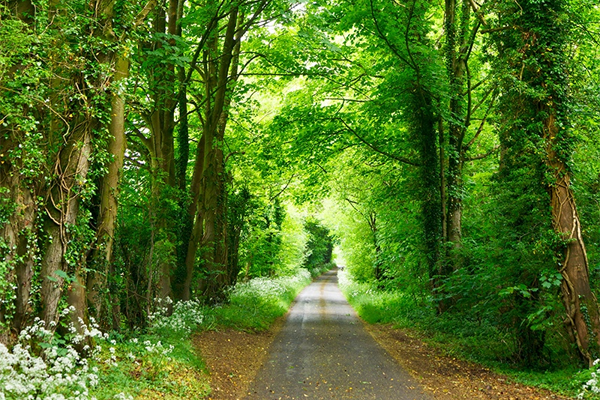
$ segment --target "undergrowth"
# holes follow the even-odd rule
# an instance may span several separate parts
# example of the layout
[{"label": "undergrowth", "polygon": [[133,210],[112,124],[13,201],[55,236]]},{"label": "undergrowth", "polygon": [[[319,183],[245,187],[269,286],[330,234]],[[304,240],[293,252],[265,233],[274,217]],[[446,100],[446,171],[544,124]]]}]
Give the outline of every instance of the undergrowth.
[{"label": "undergrowth", "polygon": [[398,290],[381,290],[373,283],[363,283],[354,281],[348,271],[339,271],[339,285],[343,293],[362,319],[369,323],[393,324],[395,327],[407,330],[444,354],[481,364],[499,373],[505,374],[517,382],[547,389],[569,396],[577,396],[587,399],[600,399],[600,395],[593,390],[597,387],[595,371],[579,368],[568,363],[554,364],[542,369],[526,368],[512,361],[511,357],[515,350],[514,338],[506,331],[482,318],[468,318],[462,313],[445,313],[438,316],[431,299]]},{"label": "undergrowth", "polygon": [[311,274],[305,269],[300,269],[295,275],[272,278],[256,278],[236,285],[230,294],[228,303],[211,309],[207,315],[209,322],[207,326],[231,327],[242,331],[261,331],[269,328],[275,319],[285,314],[299,291],[311,282]]}]

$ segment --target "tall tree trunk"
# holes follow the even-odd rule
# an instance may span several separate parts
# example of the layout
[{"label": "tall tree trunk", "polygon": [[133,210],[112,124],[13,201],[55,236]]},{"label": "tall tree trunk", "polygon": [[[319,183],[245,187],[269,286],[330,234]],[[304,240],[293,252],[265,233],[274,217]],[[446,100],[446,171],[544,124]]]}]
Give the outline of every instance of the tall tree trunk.
[{"label": "tall tree trunk", "polygon": [[[228,221],[227,227],[228,233],[228,247],[229,251],[228,260],[228,278],[226,284],[231,287],[236,284],[241,267],[239,263],[239,249],[241,237],[241,233],[245,225],[249,202],[251,195],[249,191],[246,187],[242,187],[237,193],[232,193],[228,198],[228,211],[227,209]],[[227,180],[230,181],[231,177]]]},{"label": "tall tree trunk", "polygon": [[205,149],[205,137],[203,134],[197,146],[195,161],[190,190],[191,194],[190,196],[191,200],[188,209],[188,213],[187,217],[192,221],[192,228],[190,234],[187,239],[187,243],[185,263],[186,275],[183,287],[183,292],[181,298],[185,300],[189,299],[191,294],[191,286],[198,247],[203,235],[203,216],[201,208],[199,205],[200,199],[201,177],[204,165]]},{"label": "tall tree trunk", "polygon": [[[437,120],[433,113],[432,100],[430,95],[424,88],[420,87],[416,90],[414,102],[416,110],[412,122],[414,131],[417,136],[420,160],[421,200],[421,211],[425,246],[426,250],[425,254],[429,278],[434,279],[439,273],[441,255],[442,225],[440,185],[441,179],[440,175],[437,144],[439,140],[435,125]],[[437,286],[435,279],[432,283]]]},{"label": "tall tree trunk", "polygon": [[[151,216],[155,240],[154,249],[156,264],[150,268],[156,268],[158,275],[158,295],[162,298],[170,297],[172,293],[171,286],[171,276],[177,261],[174,212],[168,205],[175,202],[176,184],[174,150],[174,114],[177,97],[175,93],[175,71],[173,63],[154,67],[149,75],[153,104],[152,111],[145,118],[151,133],[150,139],[144,141],[151,157]],[[154,20],[154,31],[159,34],[166,33],[173,36],[177,35],[177,16],[178,0],[168,0],[168,17],[163,9],[157,8]],[[153,50],[163,47],[159,41],[153,43]]]},{"label": "tall tree trunk", "polygon": [[[448,122],[448,166],[445,177],[447,198],[445,210],[447,214],[444,219],[446,224],[444,240],[452,244],[453,249],[460,247],[462,238],[462,227],[461,229],[463,186],[462,177],[463,157],[463,142],[467,121],[465,121],[463,101],[465,83],[466,59],[469,47],[467,41],[468,29],[470,17],[470,7],[469,0],[463,0],[460,15],[460,20],[457,21],[457,5],[456,0],[446,0],[445,7],[445,24],[446,42],[445,49],[446,67],[448,76],[450,92],[450,99],[449,104],[450,118]],[[445,271],[444,275],[448,275],[449,271]]]},{"label": "tall tree trunk", "polygon": [[[178,147],[179,154],[176,163],[176,172],[178,185],[180,196],[179,204],[181,216],[180,227],[178,231],[177,265],[173,283],[173,291],[175,299],[184,300],[189,300],[190,296],[190,287],[188,283],[188,275],[192,274],[192,270],[188,270],[186,261],[189,245],[189,241],[193,228],[193,219],[190,215],[188,210],[189,206],[189,200],[186,196],[187,186],[186,178],[189,156],[189,138],[188,121],[187,98],[187,86],[185,83],[185,68],[179,68],[179,75],[180,89],[178,102],[179,112]],[[191,275],[189,279],[191,283]]]},{"label": "tall tree trunk", "polygon": [[202,253],[204,265],[208,278],[203,280],[200,291],[209,298],[217,296],[225,278],[227,262],[227,237],[226,228],[224,172],[222,143],[225,131],[226,111],[229,102],[227,95],[230,89],[230,68],[234,59],[234,49],[236,45],[236,27],[238,23],[238,10],[234,6],[230,11],[229,18],[221,52],[217,55],[218,37],[214,32],[204,55],[205,101],[204,121],[202,137],[197,146],[196,155],[190,190],[191,203],[188,209],[188,217],[193,219],[192,228],[187,247],[186,262],[186,277],[183,287],[182,298],[189,298],[193,270],[199,245],[203,247]]},{"label": "tall tree trunk", "polygon": [[[219,244],[216,255],[219,264],[223,266],[224,273],[223,278],[221,283],[223,288],[229,286],[233,280],[233,270],[228,267],[232,265],[229,261],[231,250],[228,245],[228,209],[227,174],[225,171],[225,162],[223,149],[220,149],[219,158],[218,187],[217,185],[218,192],[217,196],[218,202],[216,213],[218,220],[218,228],[217,233],[220,237],[218,240]],[[239,59],[243,32],[242,27],[244,20],[244,16],[240,13],[237,17],[236,27],[238,28],[234,38],[234,46],[232,50],[232,55],[230,63],[230,72],[227,78],[227,88],[217,128],[217,143],[223,143],[225,138],[225,133],[229,116],[229,111],[231,103],[231,96],[238,78]]]},{"label": "tall tree trunk", "polygon": [[222,144],[226,109],[230,68],[234,56],[233,52],[236,44],[235,36],[238,19],[238,7],[233,7],[230,12],[217,77],[217,90],[215,94],[213,106],[208,115],[208,123],[206,148],[208,152],[203,177],[203,200],[204,234],[202,239],[203,255],[204,266],[207,271],[207,278],[202,281],[201,290],[206,298],[216,300],[221,297],[224,286],[227,263],[225,199],[224,182],[224,162]]},{"label": "tall tree trunk", "polygon": [[544,123],[544,130],[545,138],[548,143],[547,152],[547,162],[553,173],[554,180],[549,188],[551,197],[552,220],[554,229],[561,237],[564,242],[562,253],[558,268],[563,278],[561,285],[562,299],[567,313],[567,324],[583,357],[591,366],[593,361],[598,357],[597,353],[592,354],[592,347],[597,352],[600,347],[600,313],[596,296],[591,290],[589,279],[589,266],[585,247],[582,236],[582,230],[571,185],[571,175],[566,164],[553,149],[559,146],[557,138],[560,137],[556,117],[551,113]]},{"label": "tall tree trunk", "polygon": [[[549,0],[541,4],[531,0],[517,4],[508,0],[500,4],[503,8],[500,14],[502,26],[511,26],[515,29],[496,33],[500,53],[505,55],[501,62],[508,68],[508,78],[504,84],[503,109],[508,113],[509,131],[504,137],[510,145],[505,147],[503,156],[508,160],[515,160],[527,155],[529,164],[537,163],[545,168],[527,164],[529,169],[539,168],[539,188],[547,188],[550,202],[552,226],[561,243],[554,249],[559,261],[557,267],[562,276],[561,289],[567,325],[583,359],[590,364],[597,358],[600,345],[600,312],[596,298],[590,288],[588,260],[582,236],[582,231],[571,186],[571,173],[567,162],[572,156],[574,141],[569,129],[570,107],[568,64],[569,30],[566,0]],[[543,209],[543,205],[536,205],[536,209]],[[516,90],[514,81],[520,81]]]},{"label": "tall tree trunk", "polygon": [[[42,311],[42,319],[48,324],[57,322],[58,314],[58,304],[61,296],[64,279],[58,271],[66,273],[70,270],[65,258],[72,235],[67,226],[76,224],[79,210],[79,199],[76,193],[79,188],[86,178],[89,168],[89,159],[91,152],[91,135],[89,121],[81,120],[68,138],[67,145],[60,152],[55,164],[56,175],[46,200],[46,213],[44,226],[47,237],[46,245],[43,250],[43,256],[41,262],[41,269],[42,283],[41,287]],[[85,308],[76,309],[77,317],[82,316]],[[76,285],[81,284],[77,280]]]},{"label": "tall tree trunk", "polygon": [[378,236],[377,217],[376,212],[373,211],[368,214],[368,222],[371,230],[374,249],[375,249],[374,272],[375,279],[378,281],[382,281],[384,277],[383,263],[381,259],[381,247],[379,243]]},{"label": "tall tree trunk", "polygon": [[106,175],[102,177],[100,184],[100,203],[95,248],[90,258],[91,267],[87,279],[87,295],[90,312],[97,321],[112,319],[108,317],[109,308],[113,308],[118,305],[113,293],[106,299],[107,277],[112,270],[114,239],[118,207],[119,183],[124,161],[124,154],[126,146],[125,129],[125,104],[122,94],[118,88],[119,83],[128,76],[130,61],[118,54],[114,54],[114,71],[113,84],[115,88],[111,94],[109,133],[111,137],[108,146],[108,152],[114,158],[108,166]]},{"label": "tall tree trunk", "polygon": [[[18,124],[12,124],[6,115],[0,115],[0,119],[6,122],[0,128],[0,212],[4,221],[0,223],[0,257],[8,267],[7,275],[0,277],[3,281],[3,289],[14,287],[15,303],[11,304],[6,303],[0,304],[0,323],[7,323],[17,334],[23,328],[30,310],[29,303],[35,259],[38,255],[36,236],[38,232],[36,221],[38,214],[37,204],[35,200],[39,192],[39,176],[23,176],[24,167],[23,162],[28,155],[21,148],[23,141],[28,140],[27,135]],[[12,17],[17,18],[29,27],[33,27],[36,9],[30,0],[18,1],[12,0],[5,2],[7,10],[12,13]],[[8,79],[26,68],[20,61],[9,67],[8,73],[2,77]],[[21,115],[28,116],[38,115],[39,111],[30,106],[22,105]],[[16,92],[9,96],[19,96]],[[12,316],[12,322],[8,323]],[[1,81],[0,86],[4,86]]]},{"label": "tall tree trunk", "polygon": [[[29,309],[29,301],[32,283],[34,261],[37,252],[34,238],[37,233],[35,221],[37,213],[37,208],[34,198],[34,187],[23,180],[19,172],[19,167],[3,160],[0,164],[0,188],[4,188],[2,206],[11,207],[12,211],[5,222],[0,225],[0,243],[4,246],[0,247],[0,257],[10,266],[9,275],[5,277],[6,283],[15,286],[15,294],[14,313],[12,317],[12,328],[18,333],[24,326]],[[5,316],[9,310],[0,305],[0,321],[7,322]],[[2,150],[7,154],[10,147],[9,140],[4,140]]]}]

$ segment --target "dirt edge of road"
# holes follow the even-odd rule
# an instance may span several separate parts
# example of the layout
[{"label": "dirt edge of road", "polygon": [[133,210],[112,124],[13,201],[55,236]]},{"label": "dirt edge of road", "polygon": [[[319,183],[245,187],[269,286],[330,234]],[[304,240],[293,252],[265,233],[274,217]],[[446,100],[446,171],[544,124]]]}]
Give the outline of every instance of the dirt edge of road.
[{"label": "dirt edge of road", "polygon": [[[555,394],[546,390],[534,388],[512,382],[506,377],[495,373],[481,366],[438,354],[427,344],[412,336],[408,331],[395,329],[390,325],[372,325],[364,323],[365,327],[372,337],[398,361],[425,389],[435,400],[464,399],[501,400],[565,400],[569,398]],[[281,316],[268,331],[257,333],[249,333],[232,330],[208,331],[196,336],[193,342],[200,351],[210,373],[212,392],[208,399],[215,400],[243,399],[249,386],[266,360],[270,346],[277,334],[282,328],[285,318]]]},{"label": "dirt edge of road", "polygon": [[212,392],[208,399],[213,400],[219,400],[242,399],[246,394],[249,386],[266,360],[269,348],[277,334],[283,326],[285,320],[285,316],[277,319],[270,329],[264,332],[250,333],[229,329],[221,331],[205,331],[194,338],[194,346],[199,349],[209,371]]},{"label": "dirt edge of road", "polygon": [[365,328],[378,343],[390,354],[424,387],[426,392],[432,395],[437,400],[461,399],[510,400],[565,400],[570,398],[553,393],[547,390],[531,387],[513,382],[508,377],[495,373],[480,365],[459,360],[452,357],[437,354],[433,348],[419,339],[412,336],[410,331],[395,329],[390,325],[372,325],[364,323]]}]

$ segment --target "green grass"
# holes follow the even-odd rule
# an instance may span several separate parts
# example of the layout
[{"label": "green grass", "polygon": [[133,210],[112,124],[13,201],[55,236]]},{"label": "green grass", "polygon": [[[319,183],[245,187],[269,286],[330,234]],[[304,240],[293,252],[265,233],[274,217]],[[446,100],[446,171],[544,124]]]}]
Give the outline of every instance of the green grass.
[{"label": "green grass", "polygon": [[[508,332],[501,331],[498,327],[480,320],[470,319],[462,313],[447,313],[438,317],[429,300],[398,291],[380,291],[372,284],[353,281],[347,271],[340,273],[340,287],[348,300],[363,320],[369,323],[392,323],[396,327],[411,331],[442,353],[448,355],[484,365],[496,372],[504,374],[517,382],[547,389],[568,396],[575,396],[582,390],[582,384],[591,378],[591,371],[579,368],[568,363],[556,363],[547,370],[526,370],[511,361],[511,357],[514,351],[514,340]],[[589,393],[585,399],[600,399],[600,396]]]},{"label": "green grass", "polygon": [[[116,350],[111,354],[109,348],[103,348],[102,362],[95,362],[94,366],[99,367],[99,383],[91,393],[99,400],[114,399],[116,395],[124,394],[119,398],[152,399],[164,398],[177,399],[201,399],[210,393],[209,380],[204,370],[204,363],[192,347],[191,341],[187,338],[180,340],[168,339],[162,342],[156,334],[148,334],[135,339],[122,340],[110,346]],[[115,361],[110,361],[113,353]]]}]

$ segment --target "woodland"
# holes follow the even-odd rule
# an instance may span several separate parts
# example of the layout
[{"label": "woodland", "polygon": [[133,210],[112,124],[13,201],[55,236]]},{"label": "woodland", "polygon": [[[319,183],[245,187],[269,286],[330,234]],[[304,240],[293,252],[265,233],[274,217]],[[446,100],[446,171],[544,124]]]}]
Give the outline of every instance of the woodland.
[{"label": "woodland", "polygon": [[[236,290],[278,292],[273,283],[344,264],[348,276],[347,295],[366,320],[414,325],[463,341],[463,356],[520,371],[562,372],[564,380],[580,389],[583,374],[600,358],[600,310],[596,294],[600,285],[600,6],[596,0],[3,0],[0,4],[0,338],[5,356],[27,349],[30,362],[71,355],[81,366],[88,351],[103,340],[118,343],[174,325],[177,314],[199,318],[186,333],[235,300]],[[107,361],[121,359],[110,345],[98,350]],[[167,355],[159,343],[145,346],[147,353]],[[70,399],[74,389],[64,385],[53,389]],[[16,377],[6,365],[0,383]],[[589,381],[584,397],[599,388]],[[5,398],[21,398],[17,388]]]}]

